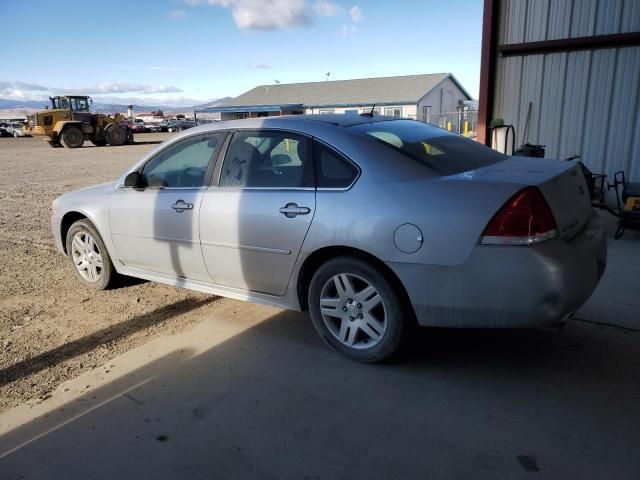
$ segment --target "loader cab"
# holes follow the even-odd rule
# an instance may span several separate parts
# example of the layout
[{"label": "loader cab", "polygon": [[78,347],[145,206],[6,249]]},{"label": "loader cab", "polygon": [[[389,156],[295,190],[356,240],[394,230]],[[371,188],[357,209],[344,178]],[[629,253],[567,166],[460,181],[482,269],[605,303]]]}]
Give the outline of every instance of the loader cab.
[{"label": "loader cab", "polygon": [[71,120],[80,121],[84,123],[90,123],[91,119],[90,106],[90,97],[84,96],[58,96],[54,97],[51,97],[52,109],[71,110]]}]

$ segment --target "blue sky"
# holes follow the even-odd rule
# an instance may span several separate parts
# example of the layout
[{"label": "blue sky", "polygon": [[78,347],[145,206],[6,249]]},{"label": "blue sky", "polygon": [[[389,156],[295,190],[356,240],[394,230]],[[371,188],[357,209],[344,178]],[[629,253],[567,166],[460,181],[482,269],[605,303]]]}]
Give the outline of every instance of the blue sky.
[{"label": "blue sky", "polygon": [[82,92],[102,101],[175,104],[189,104],[239,94],[259,84],[323,81],[330,71],[330,80],[423,73],[452,72],[474,97],[478,96],[482,13],[482,0],[399,0],[393,1],[351,0],[164,0],[92,2],[75,0],[59,2],[60,8],[51,8],[51,1],[27,1],[4,2],[0,7],[0,26],[6,43],[14,47],[0,49],[0,97],[27,100],[43,98],[50,94]]}]

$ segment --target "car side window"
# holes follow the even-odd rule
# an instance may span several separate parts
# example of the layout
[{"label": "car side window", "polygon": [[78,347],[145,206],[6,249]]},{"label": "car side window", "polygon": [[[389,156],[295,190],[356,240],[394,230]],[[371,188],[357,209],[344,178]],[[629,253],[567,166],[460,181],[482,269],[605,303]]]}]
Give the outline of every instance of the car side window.
[{"label": "car side window", "polygon": [[234,135],[229,145],[222,168],[219,185],[223,187],[272,188],[301,188],[314,186],[314,174],[310,151],[311,144],[309,139],[303,136],[288,132],[272,131],[237,131]]},{"label": "car side window", "polygon": [[350,186],[356,178],[358,174],[358,169],[348,160],[334,150],[318,142],[314,142],[314,154],[316,161],[316,175],[318,188],[346,188]]},{"label": "car side window", "polygon": [[215,132],[207,134],[189,137],[174,144],[159,153],[144,165],[142,172],[149,187],[180,188],[192,187],[196,188],[204,185],[206,173],[210,162],[220,149],[224,141],[225,132]]}]

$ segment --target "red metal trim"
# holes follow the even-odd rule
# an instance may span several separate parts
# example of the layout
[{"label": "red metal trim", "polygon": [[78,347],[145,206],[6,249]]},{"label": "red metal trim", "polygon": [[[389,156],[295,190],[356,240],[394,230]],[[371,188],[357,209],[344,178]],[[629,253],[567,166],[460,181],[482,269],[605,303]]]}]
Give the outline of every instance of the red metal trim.
[{"label": "red metal trim", "polygon": [[625,33],[590,36],[543,41],[499,45],[498,50],[503,57],[541,54],[582,50],[591,50],[596,49],[611,48],[640,45],[640,32]]},{"label": "red metal trim", "polygon": [[479,104],[477,131],[478,135],[477,140],[486,145],[490,145],[489,140],[489,125],[491,120],[493,109],[495,74],[498,18],[498,0],[484,0],[481,60]]}]

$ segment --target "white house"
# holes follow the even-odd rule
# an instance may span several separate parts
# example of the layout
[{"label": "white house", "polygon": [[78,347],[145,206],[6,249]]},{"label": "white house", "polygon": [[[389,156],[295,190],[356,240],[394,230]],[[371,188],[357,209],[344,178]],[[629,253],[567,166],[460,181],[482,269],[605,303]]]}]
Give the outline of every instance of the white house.
[{"label": "white house", "polygon": [[454,130],[458,128],[459,115],[465,108],[465,102],[471,100],[471,96],[451,73],[428,74],[302,83],[263,85],[254,88],[229,101],[224,105],[198,110],[193,113],[219,113],[221,120],[308,113],[320,114],[329,113],[359,114],[372,111],[376,114],[417,119],[446,126],[448,122],[455,122]]}]

